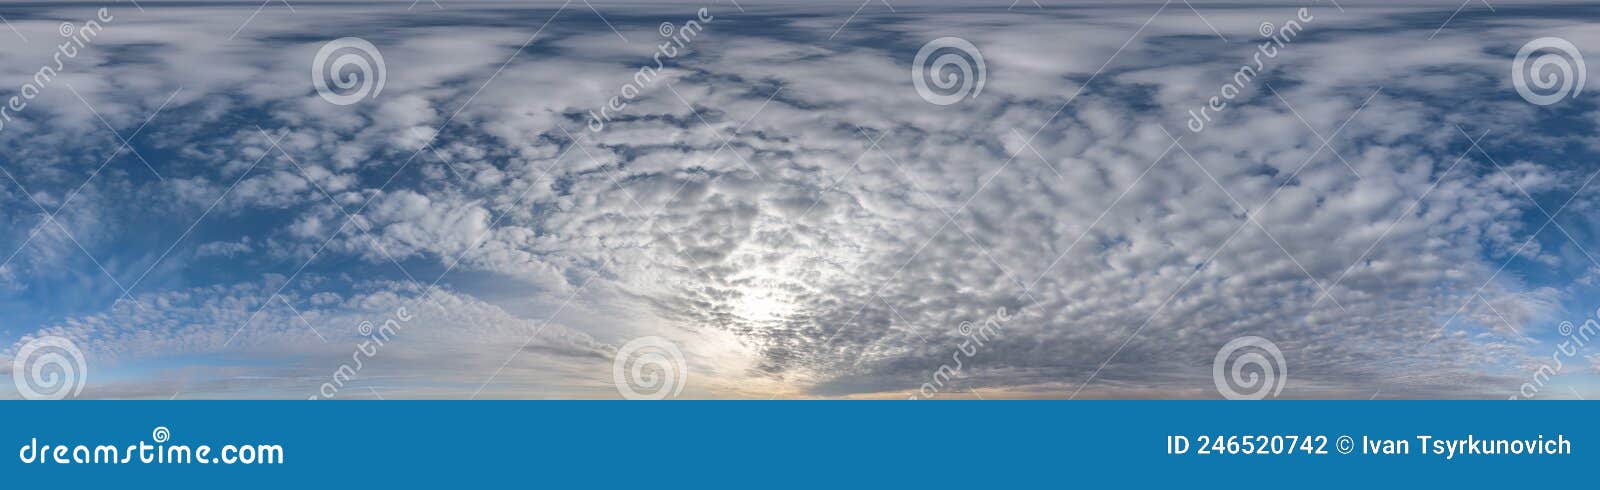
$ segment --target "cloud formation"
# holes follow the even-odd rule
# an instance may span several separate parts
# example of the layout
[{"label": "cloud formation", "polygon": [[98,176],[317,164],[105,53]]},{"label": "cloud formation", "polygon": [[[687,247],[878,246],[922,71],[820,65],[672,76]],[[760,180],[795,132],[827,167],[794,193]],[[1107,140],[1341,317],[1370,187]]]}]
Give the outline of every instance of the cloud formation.
[{"label": "cloud formation", "polygon": [[[1291,365],[1285,397],[1503,397],[1515,391],[1530,356],[1547,355],[1557,321],[1593,309],[1594,230],[1595,108],[1588,93],[1548,110],[1519,99],[1507,74],[1517,48],[1534,37],[1559,36],[1583,48],[1600,46],[1600,24],[1513,8],[1466,16],[1444,29],[1439,8],[1310,8],[1315,19],[1200,133],[1185,123],[1255,52],[1261,24],[1294,18],[1294,7],[1178,6],[1155,4],[1110,8],[912,8],[892,12],[706,7],[716,18],[599,132],[587,120],[653,59],[661,23],[695,18],[692,8],[466,8],[416,12],[393,6],[309,6],[243,21],[249,10],[213,6],[126,9],[34,108],[0,132],[1,163],[16,178],[0,188],[0,242],[20,251],[0,269],[0,303],[30,323],[0,330],[19,345],[37,335],[63,335],[84,345],[94,367],[117,373],[89,384],[91,396],[309,396],[351,352],[357,326],[406,305],[420,316],[364,376],[360,396],[610,397],[614,347],[642,334],[673,338],[689,357],[688,397],[828,396],[903,397],[916,391],[965,338],[958,325],[985,320],[1002,307],[1014,315],[963,369],[955,391],[1019,397],[1213,397],[1211,361],[1228,340],[1252,334],[1273,340]],[[381,49],[389,78],[380,97],[347,107],[324,102],[305,75],[322,42],[357,35]],[[928,103],[912,86],[910,63],[923,42],[956,35],[981,49],[987,82],[980,94],[947,107]],[[18,31],[0,56],[0,88],[23,83],[49,52],[41,48],[62,19],[84,19],[83,9],[63,6],[5,16]]]}]

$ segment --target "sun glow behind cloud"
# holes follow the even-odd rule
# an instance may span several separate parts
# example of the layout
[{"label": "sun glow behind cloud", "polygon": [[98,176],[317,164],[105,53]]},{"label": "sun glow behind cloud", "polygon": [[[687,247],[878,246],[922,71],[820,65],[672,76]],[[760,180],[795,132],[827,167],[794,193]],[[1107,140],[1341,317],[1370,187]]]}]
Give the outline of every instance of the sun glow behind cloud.
[{"label": "sun glow behind cloud", "polygon": [[[115,7],[116,21],[0,137],[0,164],[17,178],[0,187],[0,243],[19,251],[0,270],[1,339],[62,335],[82,345],[94,369],[85,397],[304,397],[365,338],[357,327],[407,305],[419,315],[341,396],[614,397],[613,355],[628,339],[658,335],[681,346],[690,376],[683,397],[851,396],[904,398],[967,337],[958,328],[1006,308],[1017,317],[964,368],[951,397],[1212,397],[1211,359],[1231,338],[1271,337],[1294,368],[1284,397],[1507,396],[1550,354],[1560,320],[1581,322],[1595,311],[1595,201],[1585,183],[1594,173],[1596,109],[1590,92],[1545,109],[1520,99],[1507,74],[1518,46],[1538,36],[1558,36],[1600,53],[1600,23],[1578,8],[1466,10],[1442,28],[1451,7],[1314,8],[1317,18],[1201,133],[1186,130],[1187,111],[1204,104],[1255,52],[1262,24],[1294,17],[1294,6],[1122,6],[863,9],[706,6],[716,17],[600,132],[589,131],[585,119],[654,61],[661,23],[694,18],[693,8],[453,6],[297,5],[296,11],[216,6]],[[326,103],[305,75],[321,46],[354,35],[381,49],[388,79],[379,95],[344,107]],[[947,106],[929,104],[909,79],[919,46],[956,35],[982,51],[987,78],[980,94]],[[50,56],[40,41],[89,12],[79,5],[3,9],[17,36],[1,36],[0,88],[23,85]],[[1574,367],[1561,380],[1592,392],[1593,374]]]}]

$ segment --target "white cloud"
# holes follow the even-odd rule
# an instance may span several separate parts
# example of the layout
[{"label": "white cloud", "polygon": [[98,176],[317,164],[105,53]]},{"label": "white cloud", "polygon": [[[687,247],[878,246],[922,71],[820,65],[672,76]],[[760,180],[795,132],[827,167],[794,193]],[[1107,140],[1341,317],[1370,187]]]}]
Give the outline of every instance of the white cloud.
[{"label": "white cloud", "polygon": [[[233,43],[207,42],[221,31],[177,30],[175,17],[131,18],[104,48],[153,43],[152,59],[92,63],[127,83],[74,83],[112,119],[135,125],[179,83],[187,88],[168,123],[210,128],[213,142],[155,130],[155,140],[174,148],[173,175],[136,201],[170,201],[196,216],[268,149],[260,124],[295,161],[272,152],[230,192],[218,221],[270,216],[253,243],[230,238],[200,243],[196,255],[258,254],[317,266],[351,259],[373,268],[415,267],[424,286],[447,268],[444,309],[417,330],[426,343],[396,349],[391,375],[436,378],[471,388],[568,297],[615,321],[573,321],[527,351],[554,371],[517,363],[507,382],[577,396],[605,396],[608,373],[604,344],[662,332],[684,341],[711,395],[734,396],[751,389],[824,396],[910,392],[951,352],[958,324],[1006,307],[1021,314],[971,368],[969,384],[1023,394],[1071,392],[1094,372],[1088,396],[1164,393],[1209,397],[1209,363],[1217,348],[1240,334],[1270,336],[1294,366],[1290,396],[1340,396],[1392,386],[1418,393],[1497,394],[1532,326],[1556,316],[1564,291],[1496,271],[1513,255],[1563,268],[1552,234],[1523,245],[1543,217],[1523,192],[1566,198],[1593,170],[1514,154],[1518,142],[1571,140],[1530,130],[1543,115],[1505,93],[1511,46],[1536,31],[1534,22],[1505,21],[1424,41],[1433,28],[1386,22],[1383,29],[1360,29],[1394,12],[1318,10],[1318,20],[1205,133],[1189,134],[1183,123],[1255,49],[1246,42],[1224,44],[1187,9],[1172,9],[1129,42],[1155,9],[1134,8],[1076,16],[906,14],[850,24],[835,42],[824,41],[840,19],[757,20],[722,11],[675,64],[599,134],[585,129],[587,118],[648,62],[650,52],[586,24],[588,12],[564,13],[512,62],[501,65],[529,34],[526,25],[499,27],[470,12],[448,20],[477,23],[468,33],[382,14],[361,19],[388,62],[389,84],[372,104],[336,108],[311,94],[303,73],[318,43],[278,41],[305,32],[330,32],[351,13],[263,17]],[[70,334],[111,360],[197,355],[274,358],[276,375],[314,377],[306,364],[282,361],[287,352],[349,355],[342,343],[328,348],[279,300],[232,343],[223,340],[272,294],[275,283],[145,292],[169,317],[120,307],[42,330]],[[984,93],[955,107],[929,105],[911,89],[908,65],[917,45],[939,35],[969,35],[990,64]],[[285,298],[314,325],[346,337],[353,319],[379,311],[379,292],[333,293],[353,281],[325,271],[293,282]],[[1281,9],[1202,11],[1224,35],[1248,42],[1259,20],[1282,20]],[[51,109],[48,145],[104,130]],[[5,284],[32,284],[38,268],[4,268]],[[25,172],[40,176],[86,165],[59,158]],[[621,26],[629,37],[652,40],[651,23]],[[90,189],[134,181],[121,172]],[[1588,26],[1557,27],[1583,41]],[[198,8],[195,24],[223,15]],[[518,11],[537,26],[547,12]],[[1472,153],[1464,132],[1483,139]],[[335,236],[352,211],[357,222]]]}]

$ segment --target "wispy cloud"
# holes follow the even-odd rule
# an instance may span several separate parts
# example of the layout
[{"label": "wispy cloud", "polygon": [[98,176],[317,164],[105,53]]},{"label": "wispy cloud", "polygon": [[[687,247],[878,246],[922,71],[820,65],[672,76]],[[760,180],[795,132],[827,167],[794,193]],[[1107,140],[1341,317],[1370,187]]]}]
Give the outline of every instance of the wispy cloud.
[{"label": "wispy cloud", "polygon": [[[1582,47],[1600,46],[1600,24],[1504,8],[1429,37],[1449,8],[1314,8],[1318,19],[1202,133],[1185,130],[1186,111],[1205,103],[1255,50],[1261,24],[1294,16],[1293,7],[1143,5],[1032,10],[909,8],[864,12],[833,34],[849,12],[776,12],[711,5],[717,18],[599,133],[585,120],[652,59],[660,23],[693,17],[687,7],[605,13],[605,23],[587,8],[409,10],[390,6],[301,6],[260,14],[228,41],[247,10],[172,6],[127,11],[63,79],[85,97],[52,92],[0,134],[1,163],[23,185],[0,185],[0,244],[22,249],[0,271],[0,303],[29,322],[4,326],[0,339],[60,334],[83,344],[96,371],[85,396],[309,396],[360,340],[355,326],[407,304],[421,316],[361,377],[388,396],[611,397],[614,347],[642,334],[674,338],[689,359],[689,397],[909,395],[964,337],[957,326],[1005,307],[1017,316],[963,372],[963,386],[1002,396],[1209,397],[1216,349],[1243,334],[1272,338],[1293,368],[1285,396],[1502,396],[1515,390],[1529,355],[1543,355],[1557,321],[1582,308],[1594,234],[1594,106],[1586,95],[1555,111],[1523,102],[1507,77],[1516,48],[1536,36],[1560,36]],[[306,76],[321,43],[356,35],[381,48],[388,76],[381,96],[348,107],[325,103]],[[941,36],[961,36],[983,51],[987,82],[980,94],[953,106],[930,105],[911,85],[909,64],[920,45]],[[125,153],[79,191],[51,225],[30,199],[56,207],[121,145],[85,107],[86,103],[126,135],[179,88],[184,88],[132,144],[158,166],[160,180]],[[49,52],[1,36],[0,88],[24,82]],[[43,39],[76,9],[36,7],[6,18],[29,38]],[[137,285],[125,296],[106,276]]]}]

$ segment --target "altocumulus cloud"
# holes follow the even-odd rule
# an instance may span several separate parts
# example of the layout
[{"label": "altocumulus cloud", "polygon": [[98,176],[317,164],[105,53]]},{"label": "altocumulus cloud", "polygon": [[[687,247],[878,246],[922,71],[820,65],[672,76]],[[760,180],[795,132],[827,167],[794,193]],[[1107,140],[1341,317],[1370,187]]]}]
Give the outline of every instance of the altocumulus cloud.
[{"label": "altocumulus cloud", "polygon": [[[586,118],[653,61],[661,23],[695,18],[694,7],[623,8],[595,2],[601,18],[587,7],[302,6],[289,10],[208,6],[116,7],[118,19],[26,113],[1,132],[5,251],[20,249],[0,270],[0,306],[19,312],[0,332],[20,344],[39,335],[67,336],[83,347],[95,371],[84,396],[309,396],[350,353],[361,321],[380,322],[402,305],[418,315],[363,373],[349,396],[612,397],[611,358],[617,346],[643,334],[672,338],[688,357],[688,397],[904,396],[916,390],[964,338],[957,325],[1011,311],[1001,333],[962,369],[957,391],[1020,397],[1212,397],[1212,358],[1230,339],[1253,334],[1277,343],[1291,367],[1285,397],[1507,396],[1526,378],[1529,361],[1549,354],[1556,323],[1592,313],[1594,220],[1595,108],[1588,93],[1549,109],[1519,99],[1508,74],[1516,49],[1532,38],[1554,35],[1600,53],[1600,25],[1580,16],[1514,7],[1469,14],[1440,29],[1449,9],[1310,6],[1316,18],[1202,133],[1186,130],[1186,111],[1205,103],[1255,51],[1261,23],[1293,18],[1296,7],[1168,6],[963,8],[941,5],[863,11],[707,4],[714,18],[603,131],[589,131]],[[307,67],[324,41],[357,35],[381,49],[387,78],[381,95],[347,107],[326,103],[309,84]],[[956,35],[982,49],[987,83],[980,94],[947,107],[927,103],[912,86],[910,62],[923,42]],[[7,8],[0,88],[23,84],[43,62],[61,21],[86,18],[80,7]],[[1569,372],[1581,390],[1593,374]]]}]

